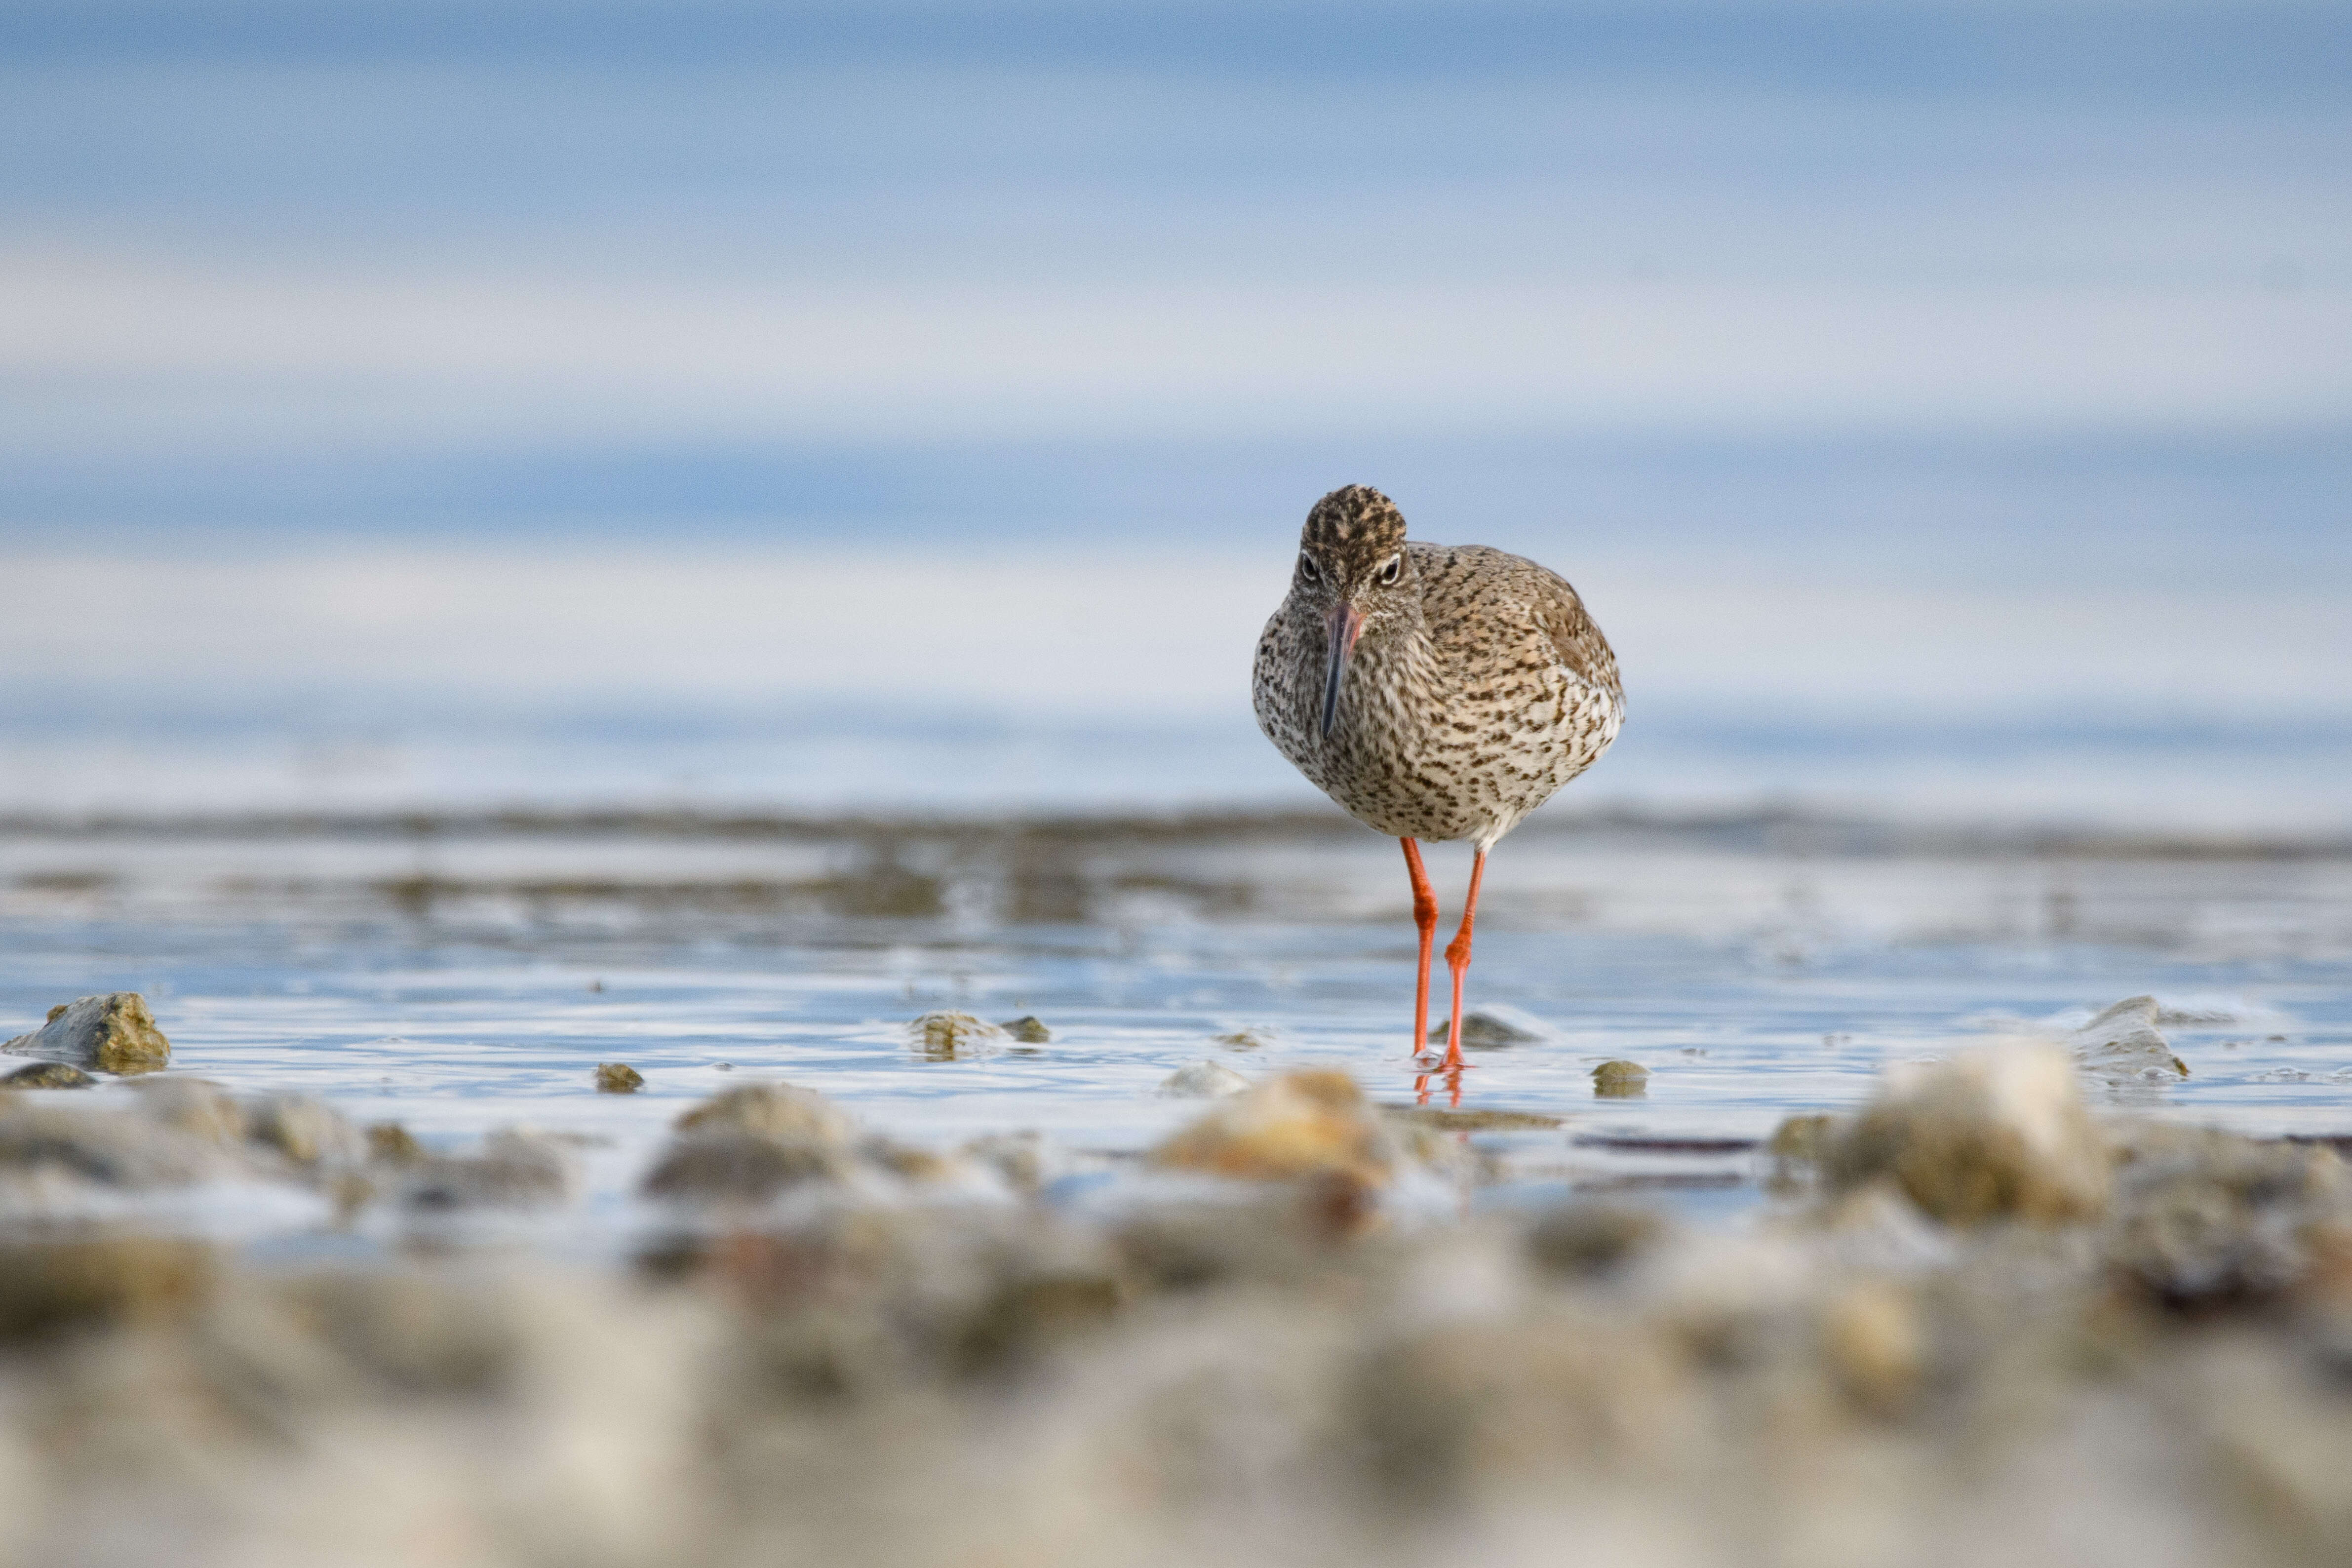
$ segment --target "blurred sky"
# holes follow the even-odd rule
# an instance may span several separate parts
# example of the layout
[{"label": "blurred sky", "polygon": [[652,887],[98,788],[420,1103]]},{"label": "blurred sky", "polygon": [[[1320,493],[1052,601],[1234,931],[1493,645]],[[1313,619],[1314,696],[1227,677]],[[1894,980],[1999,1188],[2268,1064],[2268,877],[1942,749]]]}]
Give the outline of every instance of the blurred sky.
[{"label": "blurred sky", "polygon": [[[695,712],[735,736],[972,721],[1201,736],[1182,794],[1255,795],[1292,786],[1249,733],[1242,668],[1313,497],[1351,479],[1389,489],[1422,536],[1520,549],[1577,580],[1625,656],[1635,720],[1611,766],[1623,793],[1916,795],[1937,746],[1977,763],[1935,808],[1964,808],[1994,755],[2042,771],[2009,808],[2095,814],[2149,767],[2189,795],[2236,757],[2267,758],[2278,798],[2241,774],[2208,816],[2351,820],[2352,511],[2352,9],[2340,5],[1915,3],[851,5],[14,0],[0,27],[0,799],[70,803],[100,786],[58,737],[98,724],[116,763],[177,729],[394,746],[449,726],[609,721],[633,737]],[[1824,773],[1822,758],[1926,728],[1902,776]],[[2052,782],[2116,733],[2134,739],[2053,795]],[[526,794],[556,782],[519,763],[494,787]],[[413,767],[382,790],[454,788]],[[675,785],[652,763],[612,790]]]}]

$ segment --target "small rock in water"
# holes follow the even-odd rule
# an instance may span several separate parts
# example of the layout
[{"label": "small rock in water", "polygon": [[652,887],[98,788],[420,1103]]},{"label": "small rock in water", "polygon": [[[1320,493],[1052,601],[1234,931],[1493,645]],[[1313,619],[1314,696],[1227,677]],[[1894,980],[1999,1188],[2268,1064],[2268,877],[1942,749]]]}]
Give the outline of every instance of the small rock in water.
[{"label": "small rock in water", "polygon": [[60,1062],[36,1062],[12,1070],[0,1077],[0,1089],[52,1089],[89,1088],[98,1081],[78,1068]]},{"label": "small rock in water", "polygon": [[1634,1062],[1619,1059],[1604,1062],[1591,1070],[1595,1096],[1601,1098],[1628,1098],[1643,1096],[1650,1075],[1649,1069]]},{"label": "small rock in water", "polygon": [[985,1044],[1004,1039],[1004,1031],[967,1013],[937,1010],[916,1018],[908,1028],[929,1060],[940,1061],[964,1059],[978,1054]]},{"label": "small rock in water", "polygon": [[1836,1131],[1823,1161],[1823,1174],[1836,1192],[1889,1180],[1926,1213],[1955,1226],[2012,1218],[2047,1224],[2096,1218],[2106,1207],[2111,1183],[2108,1147],[2084,1105],[2072,1064],[2066,1053],[2042,1047],[2011,1045],[1971,1052],[1950,1061],[1895,1068],[1860,1115]]},{"label": "small rock in water", "polygon": [[1393,1158],[1391,1142],[1356,1082],[1344,1072],[1318,1069],[1294,1071],[1221,1101],[1216,1108],[1161,1144],[1150,1157],[1159,1165],[1244,1179],[1281,1180],[1336,1174],[1367,1185],[1386,1183]]},{"label": "small rock in water", "polygon": [[633,1093],[643,1086],[645,1079],[637,1070],[624,1062],[597,1063],[593,1074],[593,1081],[597,1091],[604,1093]]},{"label": "small rock in water", "polygon": [[1026,1044],[1048,1044],[1052,1038],[1049,1029],[1041,1020],[1032,1015],[1003,1022],[997,1026],[1016,1041]]},{"label": "small rock in water", "polygon": [[[1465,1049],[1494,1049],[1537,1042],[1544,1038],[1541,1035],[1492,1012],[1472,1011],[1463,1018],[1461,1043]],[[1446,1044],[1451,1026],[1449,1021],[1432,1026],[1428,1037],[1431,1044]]]},{"label": "small rock in water", "polygon": [[1158,1092],[1164,1096],[1196,1098],[1217,1098],[1244,1092],[1251,1087],[1248,1079],[1232,1069],[1213,1061],[1204,1060],[1177,1070],[1160,1083]]},{"label": "small rock in water", "polygon": [[2159,1007],[2153,995],[2131,997],[2113,1005],[2067,1038],[2066,1045],[2076,1065],[2094,1076],[2108,1082],[2167,1082],[2189,1076],[2189,1069],[2158,1029]]},{"label": "small rock in water", "polygon": [[126,1076],[154,1071],[168,1065],[171,1046],[155,1024],[144,997],[136,993],[116,993],[84,997],[52,1008],[43,1027],[0,1044],[0,1052],[37,1057],[89,1069]]},{"label": "small rock in water", "polygon": [[1215,1037],[1215,1043],[1235,1050],[1255,1050],[1263,1047],[1266,1042],[1259,1034],[1244,1029]]}]

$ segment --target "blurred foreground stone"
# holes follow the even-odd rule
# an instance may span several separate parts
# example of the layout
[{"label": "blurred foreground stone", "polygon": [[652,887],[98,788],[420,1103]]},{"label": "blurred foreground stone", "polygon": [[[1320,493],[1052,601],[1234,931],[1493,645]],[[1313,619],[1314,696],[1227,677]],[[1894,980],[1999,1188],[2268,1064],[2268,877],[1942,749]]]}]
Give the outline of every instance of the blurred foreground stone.
[{"label": "blurred foreground stone", "polygon": [[1248,1180],[1286,1180],[1321,1175],[1338,1175],[1377,1185],[1387,1181],[1396,1153],[1381,1121],[1353,1079],[1340,1071],[1310,1069],[1289,1072],[1261,1086],[1223,1098],[1217,1107],[1160,1145],[1151,1156],[1160,1166]]},{"label": "blurred foreground stone", "polygon": [[1822,1152],[1824,1172],[1833,1187],[1843,1191],[1884,1179],[1937,1220],[1964,1225],[2010,1218],[2052,1223],[2095,1218],[2105,1209],[2111,1183],[2108,1145],[2084,1104],[2073,1067],[2063,1051],[2030,1046],[2003,1046],[1968,1053],[1951,1061],[1894,1068],[1875,1097],[1851,1124],[1832,1131]]},{"label": "blurred foreground stone", "polygon": [[1857,1116],[1808,1120],[1771,1152],[1823,1176],[1751,1226],[1698,1229],[1614,1195],[1525,1210],[1355,1223],[1437,1170],[1459,1135],[1370,1105],[1344,1074],[1297,1071],[1209,1105],[1128,1175],[1118,1202],[1051,1202],[1051,1173],[1069,1160],[1035,1137],[999,1135],[943,1154],[880,1139],[803,1087],[751,1083],[678,1118],[635,1267],[561,1266],[501,1248],[409,1247],[365,1262],[254,1264],[225,1247],[42,1217],[37,1185],[236,1170],[299,1184],[348,1162],[398,1215],[436,1186],[451,1204],[545,1201],[566,1181],[560,1137],[507,1131],[463,1156],[425,1151],[389,1123],[361,1135],[300,1096],[250,1098],[172,1077],[88,1096],[0,1097],[0,1563],[752,1568],[754,1564],[1292,1568],[1848,1565],[2312,1568],[2352,1560],[2352,1179],[2333,1152],[2155,1123],[2091,1121],[2063,1050],[2007,1047],[1894,1074]]}]

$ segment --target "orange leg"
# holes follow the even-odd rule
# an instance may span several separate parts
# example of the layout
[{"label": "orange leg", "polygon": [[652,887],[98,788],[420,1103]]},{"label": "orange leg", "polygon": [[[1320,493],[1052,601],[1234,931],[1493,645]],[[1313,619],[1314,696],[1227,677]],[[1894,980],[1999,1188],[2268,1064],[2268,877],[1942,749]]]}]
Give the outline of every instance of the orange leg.
[{"label": "orange leg", "polygon": [[1460,1047],[1465,979],[1471,959],[1475,917],[1486,855],[1483,849],[1476,852],[1463,919],[1458,932],[1444,952],[1452,975],[1452,1006],[1447,1051],[1442,1070],[1459,1072],[1464,1066]]},{"label": "orange leg", "polygon": [[1416,841],[1409,837],[1401,839],[1412,884],[1414,914],[1419,934],[1419,951],[1412,1055],[1419,1055],[1426,1046],[1428,1004],[1433,942],[1438,910],[1435,894],[1427,876]]}]

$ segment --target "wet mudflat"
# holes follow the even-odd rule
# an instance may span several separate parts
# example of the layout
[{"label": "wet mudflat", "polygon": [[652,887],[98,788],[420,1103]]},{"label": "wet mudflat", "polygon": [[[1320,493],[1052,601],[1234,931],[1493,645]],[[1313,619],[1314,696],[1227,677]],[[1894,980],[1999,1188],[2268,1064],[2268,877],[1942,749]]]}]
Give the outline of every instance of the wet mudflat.
[{"label": "wet mudflat", "polygon": [[[2263,1135],[2352,1133],[2352,857],[2183,855],[2181,847],[1885,845],[1803,823],[1522,832],[1494,862],[1470,996],[1485,1019],[1459,1088],[1419,1079],[1407,1056],[1412,930],[1394,846],[1320,819],[978,827],[634,820],[270,825],[239,830],[21,832],[0,839],[0,1025],[92,992],[143,992],[175,1042],[173,1067],[237,1089],[322,1095],[362,1121],[398,1121],[430,1144],[522,1123],[611,1140],[597,1174],[616,1203],[679,1107],[751,1074],[810,1083],[894,1135],[929,1144],[1030,1129],[1082,1150],[1131,1152],[1167,1132],[1186,1105],[1156,1091],[1171,1072],[1211,1060],[1249,1079],[1298,1065],[1343,1068],[1381,1100],[1559,1117],[1558,1128],[1472,1129],[1512,1158],[1484,1202],[1561,1184],[1646,1183],[1717,1207],[1754,1199],[1754,1161],[1740,1156],[1787,1114],[1853,1105],[1884,1067],[2003,1032],[2058,1033],[2125,996],[2152,993],[2186,1073],[2102,1083],[2106,1099]],[[985,1034],[948,1050],[909,1038],[910,1020],[934,1009],[1041,1021],[1045,1040]],[[1648,1069],[1637,1093],[1596,1097],[1592,1069],[1615,1059]],[[595,1093],[596,1064],[625,1062],[645,1079],[634,1096]],[[600,1207],[581,1239],[619,1242],[623,1216]],[[1440,879],[1461,869],[1449,847],[1433,850]]]},{"label": "wet mudflat", "polygon": [[[961,826],[619,820],[24,826],[0,838],[0,1035],[37,1030],[58,1003],[136,991],[171,1042],[170,1066],[78,1089],[0,1091],[0,1214],[11,1255],[0,1320],[15,1399],[0,1467],[27,1561],[134,1561],[173,1518],[203,1516],[197,1557],[412,1561],[417,1541],[457,1542],[448,1562],[1550,1561],[1567,1538],[1598,1562],[1970,1562],[2038,1552],[2080,1562],[2336,1561],[2352,1542],[2352,1194],[2335,1145],[2352,1132],[2352,859],[2322,847],[1906,840],[1817,824],[1585,825],[1515,836],[1491,871],[1472,995],[1483,1016],[1459,1090],[1406,1060],[1412,932],[1394,847],[1315,820]],[[79,1502],[138,1465],[142,1501],[93,1530]]]}]

